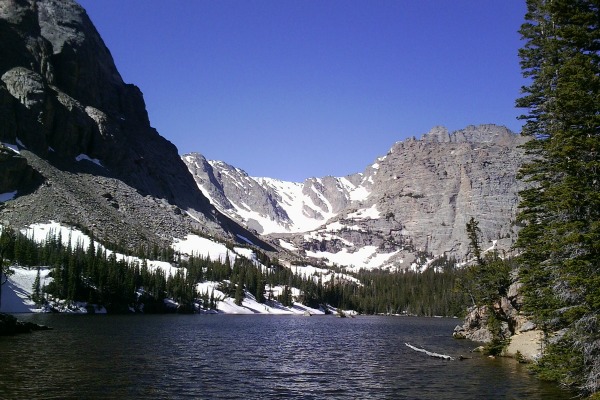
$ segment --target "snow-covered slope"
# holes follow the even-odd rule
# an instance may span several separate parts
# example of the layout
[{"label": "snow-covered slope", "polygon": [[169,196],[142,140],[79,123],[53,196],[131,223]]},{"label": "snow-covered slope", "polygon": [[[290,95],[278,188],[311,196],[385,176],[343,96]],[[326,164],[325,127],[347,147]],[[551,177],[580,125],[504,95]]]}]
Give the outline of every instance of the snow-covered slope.
[{"label": "snow-covered slope", "polygon": [[463,260],[469,251],[465,225],[471,216],[479,221],[484,242],[496,240],[499,248],[508,249],[516,236],[515,217],[519,191],[524,187],[516,178],[516,173],[525,156],[519,146],[527,140],[504,127],[490,124],[473,126],[453,132],[441,127],[435,127],[419,139],[411,138],[394,144],[387,154],[377,159],[361,173],[342,177],[310,178],[301,183],[286,182],[269,178],[252,178],[240,169],[219,161],[208,161],[198,153],[187,154],[183,159],[201,190],[218,209],[250,228],[279,241],[279,245],[288,251],[324,262],[356,269],[386,267],[397,269],[409,268],[426,256],[448,255]]},{"label": "snow-covered slope", "polygon": [[[221,161],[207,160],[197,152],[183,156],[184,161],[204,194],[220,211],[262,234],[307,232],[318,228],[342,211],[365,200],[369,195],[372,182],[370,175],[358,174],[342,177],[310,178],[301,183],[284,181],[278,179],[251,177],[244,171]],[[376,172],[376,168],[370,168],[371,171]]]},{"label": "snow-covered slope", "polygon": [[[290,307],[286,307],[274,299],[260,304],[251,294],[247,293],[241,305],[236,305],[233,299],[218,290],[220,282],[202,282],[197,285],[198,293],[211,293],[218,299],[216,312],[230,314],[302,314],[306,312],[323,315],[324,311],[310,308],[296,302]],[[220,242],[195,235],[189,235],[184,238],[173,238],[173,249],[184,256],[189,255],[204,257],[223,262],[227,259],[233,264],[238,257],[244,257],[265,271],[268,267],[257,260],[256,254],[252,249],[243,247],[234,247],[230,249]],[[2,290],[1,312],[18,313],[41,311],[31,299],[38,268],[26,268],[18,266],[11,266],[12,272]],[[74,247],[78,245],[85,248],[89,247],[92,239],[80,230],[51,221],[52,222],[33,224],[21,230],[23,234],[41,244],[50,237],[60,237],[63,245]],[[142,259],[113,252],[104,248],[102,244],[94,242],[95,248],[105,250],[107,255],[114,254],[117,260],[125,260],[129,263],[141,263],[145,261],[150,270],[161,269],[167,276],[176,274],[179,268],[168,262]],[[292,271],[301,276],[312,276],[325,282],[335,279],[357,280],[347,275],[308,266],[297,267]],[[50,283],[52,279],[49,275],[51,268],[46,266],[39,266],[41,287]],[[86,312],[85,304],[71,304],[60,309],[65,312]],[[283,289],[280,285],[267,289],[275,299]],[[292,295],[296,297],[300,295],[299,289],[292,287]],[[0,224],[0,234],[3,228]]]}]

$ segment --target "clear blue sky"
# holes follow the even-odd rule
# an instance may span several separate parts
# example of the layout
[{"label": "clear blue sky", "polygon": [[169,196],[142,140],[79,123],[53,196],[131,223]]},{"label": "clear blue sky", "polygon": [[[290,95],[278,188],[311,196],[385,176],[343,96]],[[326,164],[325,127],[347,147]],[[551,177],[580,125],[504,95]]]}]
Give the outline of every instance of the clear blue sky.
[{"label": "clear blue sky", "polygon": [[412,136],[419,137],[437,124],[456,130],[471,124],[496,123],[520,132],[521,122],[515,118],[522,112],[513,106],[523,84],[517,52],[522,43],[517,32],[525,14],[524,0],[239,0],[80,0],[111,52],[123,79],[142,88],[152,126],[178,147],[180,154],[196,151],[211,159],[222,160],[245,170],[252,176],[268,176],[297,182],[313,176],[342,176],[361,171],[378,157],[385,154],[394,143]]}]

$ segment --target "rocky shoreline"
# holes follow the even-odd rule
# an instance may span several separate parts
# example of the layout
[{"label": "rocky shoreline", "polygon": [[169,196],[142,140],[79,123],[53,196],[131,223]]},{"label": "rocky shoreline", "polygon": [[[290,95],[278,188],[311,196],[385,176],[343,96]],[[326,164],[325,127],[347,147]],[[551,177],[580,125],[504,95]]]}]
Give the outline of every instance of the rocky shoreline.
[{"label": "rocky shoreline", "polygon": [[43,325],[39,325],[34,323],[21,321],[12,315],[0,313],[0,336],[10,336],[18,334],[29,333],[36,331],[49,330],[53,328]]},{"label": "rocky shoreline", "polygon": [[500,336],[509,343],[500,355],[528,362],[535,362],[541,355],[542,332],[521,311],[523,300],[519,290],[522,284],[516,280],[510,286],[507,294],[494,303],[493,307],[483,306],[474,306],[469,309],[462,325],[457,325],[454,330],[453,337],[459,339],[468,339],[476,342],[489,343],[493,340],[493,334],[489,328],[490,313],[494,314],[495,318],[501,321],[501,329]]}]

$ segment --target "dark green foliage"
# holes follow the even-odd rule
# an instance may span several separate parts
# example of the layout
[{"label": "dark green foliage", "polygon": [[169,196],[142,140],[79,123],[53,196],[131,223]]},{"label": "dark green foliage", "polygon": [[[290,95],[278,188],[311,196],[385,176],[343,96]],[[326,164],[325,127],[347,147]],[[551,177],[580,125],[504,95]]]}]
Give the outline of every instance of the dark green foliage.
[{"label": "dark green foliage", "polygon": [[285,285],[278,299],[281,304],[287,307],[291,307],[293,304],[291,288],[287,285]]},{"label": "dark green foliage", "polygon": [[498,302],[500,298],[507,295],[511,282],[511,274],[517,267],[516,260],[511,258],[501,257],[497,251],[491,251],[480,258],[480,262],[465,267],[463,275],[459,279],[458,285],[461,290],[468,295],[472,305],[482,306],[483,305],[493,308],[494,304]]},{"label": "dark green foliage", "polygon": [[482,257],[481,253],[480,240],[481,231],[478,225],[478,221],[475,220],[472,216],[466,225],[467,236],[469,240],[470,249],[473,254],[478,265],[482,265],[483,263]]},{"label": "dark green foliage", "polygon": [[488,328],[492,334],[492,338],[490,342],[485,344],[484,348],[483,353],[487,355],[497,356],[501,355],[504,350],[510,343],[510,338],[505,337],[502,335],[501,324],[502,322],[496,313],[493,312],[493,308],[490,308],[490,311],[488,319]]},{"label": "dark green foliage", "polygon": [[[129,263],[93,242],[85,248],[80,242],[70,246],[63,245],[61,235],[50,232],[41,245],[19,233],[15,234],[6,230],[6,235],[0,237],[1,249],[15,259],[18,254],[22,261],[33,260],[51,267],[52,282],[42,289],[49,299],[62,299],[70,301],[85,301],[106,306],[109,312],[126,312],[143,309],[144,313],[167,312],[163,299],[170,298],[180,304],[178,312],[192,312],[196,304],[207,310],[216,310],[219,299],[212,290],[196,294],[196,285],[200,282],[209,281],[220,282],[219,289],[226,295],[234,298],[237,304],[241,304],[245,296],[252,295],[259,302],[274,300],[271,288],[278,286],[284,288],[278,299],[283,305],[291,306],[296,300],[316,309],[326,304],[343,309],[352,309],[368,314],[458,315],[466,303],[464,294],[455,289],[456,278],[464,273],[454,269],[455,260],[442,257],[432,262],[429,269],[422,273],[413,272],[363,271],[345,274],[339,266],[327,275],[301,276],[258,251],[258,256],[267,268],[243,257],[237,257],[232,265],[228,256],[224,262],[206,257],[191,256],[187,259],[174,253],[172,263],[180,267],[169,277],[160,269],[150,271],[145,260]],[[154,246],[145,246],[136,250],[136,254],[167,255],[171,253]],[[292,287],[301,290],[297,299],[292,295]],[[40,293],[39,300],[44,302],[44,295]]]},{"label": "dark green foliage", "polygon": [[526,20],[520,31],[526,43],[520,52],[523,75],[530,79],[530,85],[523,88],[523,96],[516,103],[527,110],[523,132],[533,139],[524,147],[534,159],[521,167],[520,176],[532,186],[521,193],[522,200],[518,221],[523,226],[517,243],[521,250],[521,278],[524,284],[525,306],[542,328],[548,332],[566,329],[568,333],[563,340],[567,343],[560,346],[549,346],[540,366],[542,376],[552,369],[552,376],[563,383],[577,385],[587,394],[600,391],[600,328],[599,313],[600,295],[600,121],[600,14],[598,1],[585,0],[527,0]]},{"label": "dark green foliage", "polygon": [[145,312],[164,312],[163,299],[168,296],[178,300],[182,304],[191,304],[195,296],[194,290],[195,284],[183,279],[183,273],[178,273],[168,279],[161,270],[150,272],[145,264],[131,263],[117,259],[113,253],[109,255],[92,244],[85,249],[81,243],[76,243],[74,247],[63,245],[61,235],[50,232],[42,244],[37,243],[31,238],[27,238],[23,234],[5,229],[0,237],[0,253],[12,255],[11,261],[22,266],[47,265],[52,267],[51,276],[54,280],[44,288],[40,287],[39,270],[33,288],[33,300],[41,304],[44,300],[43,291],[51,298],[73,301],[86,301],[92,303],[105,305],[110,312],[126,312],[132,309],[139,309],[142,303]]},{"label": "dark green foliage", "polygon": [[32,299],[37,305],[41,304],[43,299],[42,290],[40,282],[40,269],[38,266],[37,270],[36,277],[33,284],[32,291]]},{"label": "dark green foliage", "polygon": [[551,381],[557,381],[567,386],[573,386],[578,384],[585,373],[583,369],[584,365],[581,352],[572,346],[572,340],[565,337],[561,339],[547,344],[544,357],[541,358],[538,363],[533,365],[532,369],[541,379]]},{"label": "dark green foliage", "polygon": [[[463,312],[468,300],[464,293],[458,290],[456,284],[458,277],[463,275],[463,271],[454,269],[454,261],[443,258],[438,261],[436,265],[431,265],[425,272],[415,272],[409,271],[397,273],[392,273],[384,271],[361,271],[357,276],[363,285],[356,289],[352,301],[353,308],[363,313],[372,314],[402,314],[431,316],[435,315],[456,316]],[[348,290],[346,292],[354,293]]]},{"label": "dark green foliage", "polygon": [[2,286],[7,282],[8,277],[11,273],[8,262],[14,258],[14,248],[15,236],[13,232],[9,229],[4,228],[0,236],[0,308],[1,306],[2,290]]}]

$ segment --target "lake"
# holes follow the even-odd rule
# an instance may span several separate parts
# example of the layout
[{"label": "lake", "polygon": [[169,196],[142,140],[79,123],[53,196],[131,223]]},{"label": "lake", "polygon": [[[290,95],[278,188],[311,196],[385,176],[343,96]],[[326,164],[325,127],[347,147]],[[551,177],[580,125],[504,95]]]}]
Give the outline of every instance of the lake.
[{"label": "lake", "polygon": [[[266,399],[510,399],[564,399],[574,395],[531,377],[525,366],[508,359],[490,359],[468,352],[477,345],[468,341],[453,340],[451,333],[458,320],[445,318],[379,317],[336,318],[332,316],[204,315],[72,315],[26,314],[18,318],[52,326],[54,330],[10,337],[0,337],[0,399]],[[472,358],[461,361],[448,361],[428,356],[404,346],[406,342],[421,348],[455,357],[462,355]]]}]

